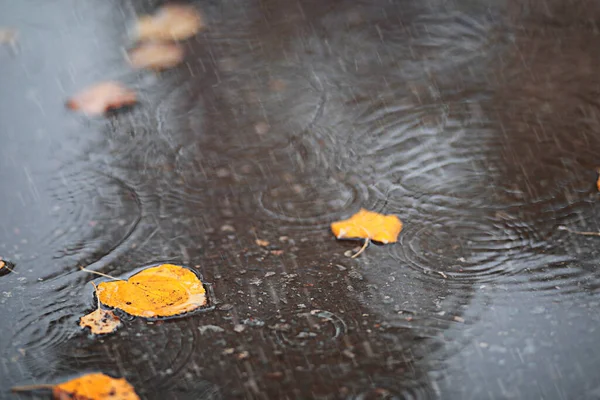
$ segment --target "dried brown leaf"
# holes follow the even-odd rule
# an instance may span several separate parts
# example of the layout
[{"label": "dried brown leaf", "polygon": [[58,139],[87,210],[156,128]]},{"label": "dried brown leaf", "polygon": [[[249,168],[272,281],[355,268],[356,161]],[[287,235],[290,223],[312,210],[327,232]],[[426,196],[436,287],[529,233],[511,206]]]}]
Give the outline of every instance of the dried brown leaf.
[{"label": "dried brown leaf", "polygon": [[269,246],[270,242],[266,240],[258,239],[255,240],[255,241],[258,246],[264,247]]},{"label": "dried brown leaf", "polygon": [[138,101],[136,93],[117,82],[108,81],[95,84],[85,89],[68,99],[66,105],[69,109],[80,111],[88,115],[93,116],[101,115],[111,110],[134,104]]},{"label": "dried brown leaf", "polygon": [[98,309],[82,317],[81,318],[79,323],[82,328],[89,327],[93,334],[106,334],[114,332],[121,324],[120,319],[112,311],[99,308]]},{"label": "dried brown leaf", "polygon": [[200,14],[194,7],[190,6],[175,4],[169,4],[158,9],[156,13],[140,17],[137,22],[137,40],[183,40],[193,36],[200,31],[204,27],[204,23]]},{"label": "dried brown leaf", "polygon": [[128,53],[128,60],[132,67],[139,69],[147,69],[162,70],[174,67],[181,63],[184,58],[184,51],[182,47],[176,43],[164,42],[146,42],[135,48]]},{"label": "dried brown leaf", "polygon": [[16,44],[17,35],[17,31],[13,29],[9,28],[0,28],[0,44],[9,44],[13,46]]}]

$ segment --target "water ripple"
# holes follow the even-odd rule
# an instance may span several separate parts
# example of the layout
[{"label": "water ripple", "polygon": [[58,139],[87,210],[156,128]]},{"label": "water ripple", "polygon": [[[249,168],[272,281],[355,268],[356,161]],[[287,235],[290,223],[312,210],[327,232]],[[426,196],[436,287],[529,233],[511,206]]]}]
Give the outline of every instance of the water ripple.
[{"label": "water ripple", "polygon": [[30,262],[38,260],[41,255],[51,255],[53,260],[42,272],[51,275],[61,272],[65,266],[72,267],[73,263],[86,263],[114,250],[132,233],[140,218],[140,203],[134,190],[118,178],[88,171],[72,171],[62,170],[57,176],[51,176],[44,185],[39,187],[41,201],[48,202],[49,206],[43,209],[34,207],[20,217],[18,225],[11,224],[12,216],[6,216],[7,225],[14,226],[14,232],[3,240],[3,254],[16,261],[20,260]]},{"label": "water ripple", "polygon": [[321,352],[337,352],[337,348],[333,343],[339,342],[347,333],[348,328],[344,320],[339,316],[331,312],[323,310],[312,310],[304,312],[282,313],[270,318],[266,322],[266,330],[276,343],[285,348],[290,349],[305,349],[309,348]]},{"label": "water ripple", "polygon": [[326,227],[334,220],[339,219],[349,211],[357,208],[368,199],[368,191],[360,179],[355,177],[348,177],[342,180],[332,176],[312,175],[310,176],[295,176],[291,181],[271,185],[258,195],[259,211],[273,222],[278,224],[282,223],[289,227],[298,227],[314,229],[322,229]]}]

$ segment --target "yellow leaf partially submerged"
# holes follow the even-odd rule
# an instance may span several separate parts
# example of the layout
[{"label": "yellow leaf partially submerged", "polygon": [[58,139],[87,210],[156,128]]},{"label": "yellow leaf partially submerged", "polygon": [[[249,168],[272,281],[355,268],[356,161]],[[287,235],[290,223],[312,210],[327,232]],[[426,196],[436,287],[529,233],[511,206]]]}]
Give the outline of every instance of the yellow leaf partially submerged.
[{"label": "yellow leaf partially submerged", "polygon": [[17,387],[13,387],[12,391],[16,392],[43,389],[52,389],[53,398],[57,400],[139,400],[139,396],[136,393],[132,385],[127,382],[124,378],[116,379],[101,373],[92,373],[55,385],[36,385]]},{"label": "yellow leaf partially submerged", "polygon": [[331,230],[338,239],[356,239],[361,238],[368,239],[386,244],[396,242],[398,236],[402,229],[402,223],[398,217],[394,215],[384,215],[362,209],[348,219],[331,223]]},{"label": "yellow leaf partially submerged", "polygon": [[118,400],[140,400],[134,389],[124,378],[118,379],[113,378],[101,373],[93,373],[56,385],[53,389],[53,395],[56,399],[107,400],[105,399]]},{"label": "yellow leaf partially submerged", "polygon": [[137,40],[183,40],[195,35],[204,25],[202,18],[198,11],[194,7],[178,4],[171,4],[160,7],[155,14],[140,17],[137,22]]},{"label": "yellow leaf partially submerged", "polygon": [[172,316],[195,310],[207,303],[205,290],[202,283],[193,272],[185,268],[170,264],[164,264],[146,269],[134,275],[126,281],[103,282],[98,285],[96,293],[99,300],[104,305],[120,309],[131,315],[150,318]]},{"label": "yellow leaf partially submerged", "polygon": [[363,209],[348,219],[335,222],[331,224],[331,229],[337,239],[366,239],[365,244],[361,250],[354,257],[358,256],[366,247],[370,240],[386,244],[396,242],[403,225],[399,218],[394,215],[384,215]]}]

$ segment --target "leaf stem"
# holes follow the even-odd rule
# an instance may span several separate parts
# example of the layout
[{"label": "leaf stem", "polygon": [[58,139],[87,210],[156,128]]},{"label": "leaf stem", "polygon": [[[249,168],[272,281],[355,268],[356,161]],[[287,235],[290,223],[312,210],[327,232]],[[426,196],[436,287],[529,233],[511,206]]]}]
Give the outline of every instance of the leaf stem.
[{"label": "leaf stem", "polygon": [[356,258],[361,254],[364,252],[364,251],[368,246],[370,242],[370,239],[368,238],[366,238],[363,245],[359,251],[350,258]]},{"label": "leaf stem", "polygon": [[573,230],[565,226],[559,226],[558,229],[567,231],[571,233],[577,234],[585,236],[600,236],[600,232],[581,231]]},{"label": "leaf stem", "polygon": [[0,259],[0,269],[6,269],[11,272],[16,273],[18,273],[12,269],[8,266],[8,263]]},{"label": "leaf stem", "polygon": [[49,384],[36,384],[32,385],[16,386],[11,388],[11,391],[15,392],[30,391],[38,390],[43,389],[53,389],[55,385]]},{"label": "leaf stem", "polygon": [[123,280],[103,273],[87,269],[83,267],[80,267],[80,270],[90,273],[105,277],[115,280]]}]

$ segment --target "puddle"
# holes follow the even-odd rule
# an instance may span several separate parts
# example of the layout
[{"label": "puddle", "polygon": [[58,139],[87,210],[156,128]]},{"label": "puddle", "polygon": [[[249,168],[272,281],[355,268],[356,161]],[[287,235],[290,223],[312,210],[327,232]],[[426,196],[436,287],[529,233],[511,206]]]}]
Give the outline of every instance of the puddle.
[{"label": "puddle", "polygon": [[[574,232],[599,232],[597,175],[598,159],[598,38],[594,24],[600,9],[593,1],[348,1],[287,3],[267,0],[259,3],[229,0],[220,5],[197,2],[209,28],[183,43],[187,55],[182,65],[159,74],[129,69],[121,51],[131,44],[129,29],[136,15],[153,11],[159,3],[133,0],[115,4],[72,1],[16,3],[0,0],[0,25],[18,31],[16,46],[0,46],[4,90],[0,97],[0,181],[4,187],[0,212],[0,257],[16,268],[0,277],[0,393],[7,395],[12,385],[57,381],[94,368],[127,378],[144,398],[304,398],[331,399],[508,397],[585,398],[599,394],[593,373],[600,359],[593,340],[600,323],[593,311],[599,303],[598,238]],[[121,278],[165,260],[188,267],[208,282],[209,310],[167,320],[126,319],[124,327],[104,338],[92,338],[76,324],[79,317],[95,306],[89,277],[80,266]],[[328,225],[362,208],[399,216],[404,225],[398,243],[371,247],[359,257],[351,260],[357,243],[335,240]],[[136,107],[90,120],[65,109],[64,100],[83,87],[104,79],[120,80],[140,93]]]}]

